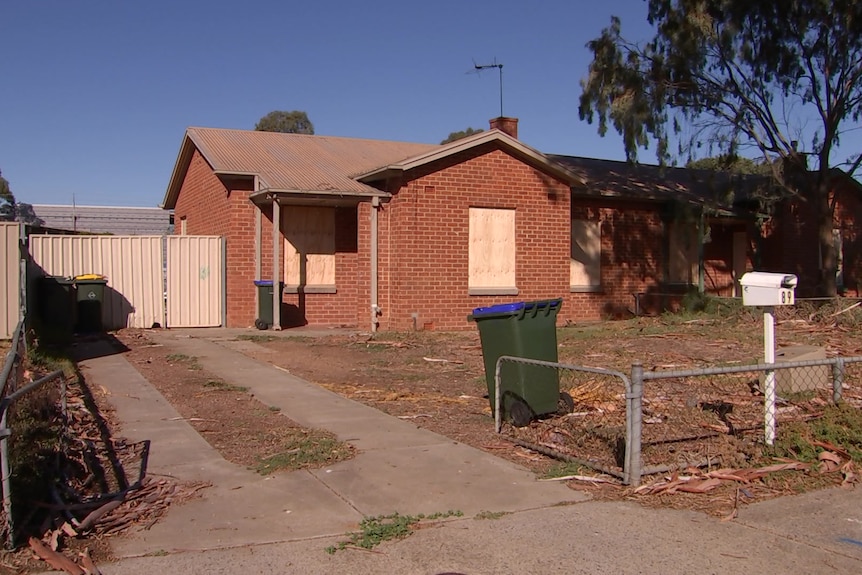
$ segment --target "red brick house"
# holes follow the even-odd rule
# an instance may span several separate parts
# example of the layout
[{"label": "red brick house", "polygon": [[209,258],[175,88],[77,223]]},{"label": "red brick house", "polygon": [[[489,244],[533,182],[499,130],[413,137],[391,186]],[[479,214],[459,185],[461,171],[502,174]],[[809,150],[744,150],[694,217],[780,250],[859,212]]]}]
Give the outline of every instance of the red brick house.
[{"label": "red brick house", "polygon": [[[794,273],[800,278],[796,296],[806,297],[812,296],[820,278],[821,256],[815,212],[805,200],[798,199],[779,204],[770,219],[765,222],[754,240],[755,266],[766,271],[781,271]],[[859,297],[862,286],[862,203],[862,184],[839,169],[830,170],[830,205],[834,205],[833,224],[833,236],[838,256],[837,282],[840,293]]]},{"label": "red brick house", "polygon": [[185,134],[162,207],[175,210],[175,234],[224,235],[227,246],[227,326],[252,326],[257,315],[255,279],[277,279],[284,282],[282,305],[276,307],[282,325],[324,324],[388,330],[469,328],[465,317],[473,308],[505,302],[563,297],[560,321],[594,320],[626,314],[654,302],[653,294],[682,293],[694,286],[713,294],[734,295],[739,274],[750,268],[749,221],[719,207],[699,215],[712,196],[709,185],[691,176],[694,172],[543,154],[518,141],[516,119],[496,118],[489,130],[446,145],[436,145],[191,127]]}]

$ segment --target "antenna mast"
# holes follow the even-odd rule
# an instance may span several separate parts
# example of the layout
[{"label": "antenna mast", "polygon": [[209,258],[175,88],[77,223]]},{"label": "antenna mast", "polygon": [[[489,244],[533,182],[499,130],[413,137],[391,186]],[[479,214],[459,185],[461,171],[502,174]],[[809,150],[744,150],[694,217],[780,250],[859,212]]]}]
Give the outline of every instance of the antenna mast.
[{"label": "antenna mast", "polygon": [[497,62],[496,58],[494,58],[493,63],[485,65],[474,64],[475,70],[479,73],[483,70],[491,68],[497,68],[499,72],[499,76],[500,106],[500,117],[504,117],[503,112],[503,87],[502,76],[503,64]]}]

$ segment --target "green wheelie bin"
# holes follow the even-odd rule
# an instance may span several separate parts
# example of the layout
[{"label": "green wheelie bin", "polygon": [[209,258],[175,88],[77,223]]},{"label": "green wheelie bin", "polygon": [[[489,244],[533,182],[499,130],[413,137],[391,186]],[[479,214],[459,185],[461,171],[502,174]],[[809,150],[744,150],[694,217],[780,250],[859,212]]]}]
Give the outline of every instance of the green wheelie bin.
[{"label": "green wheelie bin", "polygon": [[[269,280],[255,280],[254,283],[258,291],[258,313],[255,322],[255,327],[260,330],[267,330],[272,326],[274,318],[273,309],[273,281]],[[283,291],[284,284],[280,282],[279,289]]]},{"label": "green wheelie bin", "polygon": [[90,275],[74,277],[74,281],[76,288],[77,315],[76,330],[82,333],[103,332],[102,312],[105,299],[106,279]]},{"label": "green wheelie bin", "polygon": [[[474,309],[468,320],[476,322],[480,335],[488,392],[492,413],[495,408],[495,376],[497,360],[503,355],[553,362],[558,361],[556,327],[556,319],[562,303],[561,299],[512,303]],[[562,406],[571,411],[571,398],[566,394],[560,394],[558,369],[551,367],[506,361],[501,366],[501,395],[502,415],[514,425],[519,427],[527,425],[536,417],[558,412]]]}]

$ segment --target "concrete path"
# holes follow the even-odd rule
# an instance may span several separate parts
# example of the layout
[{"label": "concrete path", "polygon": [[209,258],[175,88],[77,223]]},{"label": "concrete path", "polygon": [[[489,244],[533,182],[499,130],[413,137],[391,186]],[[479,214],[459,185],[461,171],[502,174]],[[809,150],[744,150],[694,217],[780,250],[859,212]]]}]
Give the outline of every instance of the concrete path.
[{"label": "concrete path", "polygon": [[[487,574],[514,573],[853,573],[862,572],[862,502],[855,491],[831,490],[744,507],[736,521],[723,523],[698,513],[649,509],[630,502],[590,502],[586,496],[559,484],[538,482],[522,468],[344,398],[242,354],[242,348],[256,345],[220,331],[154,331],[150,335],[178,352],[196,357],[203,367],[231,383],[248,387],[264,404],[278,406],[283,414],[305,426],[327,429],[360,448],[356,459],[318,470],[276,474],[266,478],[223,460],[137,371],[120,355],[104,355],[81,362],[88,383],[105,386],[123,424],[122,434],[132,440],[151,439],[150,474],[213,482],[200,499],[175,507],[150,530],[115,541],[119,563],[103,566],[104,573],[120,575],[149,572],[214,573],[444,573]],[[329,556],[322,550],[354,529],[363,516],[395,512],[412,515],[458,509],[466,515],[417,532],[404,541],[386,543],[373,551],[345,550]],[[497,519],[474,520],[479,511],[507,512]]]}]

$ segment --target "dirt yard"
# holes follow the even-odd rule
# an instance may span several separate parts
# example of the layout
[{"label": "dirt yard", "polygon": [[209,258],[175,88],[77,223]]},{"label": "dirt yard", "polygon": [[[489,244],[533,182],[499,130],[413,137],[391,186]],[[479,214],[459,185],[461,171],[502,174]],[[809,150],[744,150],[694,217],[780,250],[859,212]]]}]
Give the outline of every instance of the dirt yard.
[{"label": "dirt yard", "polygon": [[[602,474],[558,461],[510,442],[507,437],[545,445],[568,433],[564,418],[552,417],[519,430],[505,425],[503,435],[495,434],[478,335],[475,329],[456,333],[424,332],[344,336],[310,337],[257,334],[246,336],[263,347],[249,354],[344,396],[366,404],[427,429],[516,462],[542,475],[549,473]],[[630,372],[633,361],[642,361],[645,369],[681,369],[737,363],[758,363],[762,357],[762,316],[742,310],[724,315],[646,318],[564,327],[558,330],[558,349],[561,362]],[[258,465],[263,454],[249,454],[249,436],[266,448],[275,421],[286,422],[240,389],[225,389],[194,369],[193,358],[179,358],[168,349],[152,346],[144,332],[128,330],[116,335],[130,348],[127,357],[227,459],[250,466]],[[857,327],[859,309],[831,316],[842,309],[819,310],[798,308],[779,312],[776,330],[778,346],[801,345],[824,345],[828,356],[862,356],[862,335]],[[253,409],[238,413],[243,420],[229,440],[212,427],[212,421],[198,421],[210,402],[228,411],[247,400]],[[773,496],[806,488],[786,475],[802,476],[800,472],[782,471],[778,478],[758,483],[759,489],[745,489],[746,499]],[[701,508],[723,514],[701,495],[682,494],[671,498],[656,495],[650,502],[666,505]],[[592,489],[598,497],[620,497],[629,492],[614,481],[608,484],[576,483],[572,487]],[[721,465],[744,465],[747,453],[733,442],[724,450],[734,454]],[[801,482],[810,486],[841,483],[841,476],[830,479],[817,478]],[[723,507],[735,496],[727,489],[721,494]],[[194,394],[178,383],[194,378]],[[611,415],[624,421],[624,402],[621,412]],[[274,450],[281,440],[275,436],[271,442]]]}]

